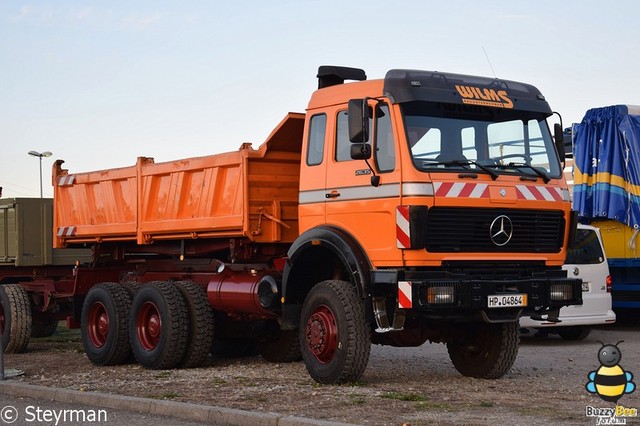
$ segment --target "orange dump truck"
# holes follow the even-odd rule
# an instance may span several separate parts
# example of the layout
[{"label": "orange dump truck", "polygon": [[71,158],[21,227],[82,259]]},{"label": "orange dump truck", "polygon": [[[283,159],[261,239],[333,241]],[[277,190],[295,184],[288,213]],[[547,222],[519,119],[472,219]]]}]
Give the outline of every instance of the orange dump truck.
[{"label": "orange dump truck", "polygon": [[[64,170],[60,159],[54,164],[53,246],[56,250],[92,248],[92,262],[76,264],[65,279],[68,295],[55,298],[59,279],[47,280],[41,268],[20,282],[0,271],[3,281],[23,286],[29,295],[44,294],[33,282],[48,281],[48,309],[56,309],[73,325],[80,325],[87,357],[96,364],[118,364],[133,355],[148,369],[201,366],[210,353],[258,351],[269,361],[303,360],[311,376],[321,384],[358,380],[367,366],[371,344],[418,346],[427,341],[446,343],[453,364],[463,375],[498,379],[510,369],[518,352],[517,318],[524,313],[538,319],[555,320],[561,306],[581,303],[581,282],[567,277],[561,268],[576,225],[558,151],[562,144],[561,126],[552,135],[546,120],[552,113],[543,96],[532,86],[511,81],[427,71],[390,70],[384,79],[368,81],[362,69],[322,66],[318,71],[319,88],[312,96],[305,114],[289,113],[257,150],[245,143],[237,152],[159,163],[141,156],[132,167],[80,173]],[[31,298],[32,310],[42,312],[42,303]],[[8,302],[3,305],[6,318],[14,314]]]}]

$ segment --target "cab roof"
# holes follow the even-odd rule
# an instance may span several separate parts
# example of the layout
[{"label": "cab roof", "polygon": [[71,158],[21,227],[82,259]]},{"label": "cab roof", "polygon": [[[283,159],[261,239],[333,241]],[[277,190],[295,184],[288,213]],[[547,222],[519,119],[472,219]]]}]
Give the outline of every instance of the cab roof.
[{"label": "cab roof", "polygon": [[546,113],[552,112],[544,97],[537,88],[529,84],[506,80],[468,75],[430,71],[395,69],[386,73],[383,92],[395,103],[401,103],[415,101],[440,102],[459,104],[470,104]]},{"label": "cab roof", "polygon": [[[309,109],[325,106],[345,103],[350,99],[357,98],[387,96],[393,103],[401,103],[419,101],[483,106],[542,113],[549,115],[553,112],[544,97],[537,88],[529,84],[501,79],[433,71],[394,69],[388,71],[384,79],[367,81],[365,71],[355,68],[332,66],[321,66],[318,71],[319,88],[313,95],[309,105]],[[346,80],[357,80],[346,84]]]}]

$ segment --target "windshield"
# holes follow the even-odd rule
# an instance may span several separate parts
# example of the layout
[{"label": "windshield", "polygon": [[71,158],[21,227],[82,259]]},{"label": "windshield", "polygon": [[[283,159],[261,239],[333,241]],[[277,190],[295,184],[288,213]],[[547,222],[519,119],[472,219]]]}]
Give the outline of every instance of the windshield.
[{"label": "windshield", "polygon": [[479,172],[490,168],[501,174],[511,174],[556,177],[560,177],[560,165],[544,115],[478,106],[473,107],[422,102],[411,102],[401,105],[408,141],[414,164],[419,170],[430,171],[448,171],[459,172],[463,170]]}]

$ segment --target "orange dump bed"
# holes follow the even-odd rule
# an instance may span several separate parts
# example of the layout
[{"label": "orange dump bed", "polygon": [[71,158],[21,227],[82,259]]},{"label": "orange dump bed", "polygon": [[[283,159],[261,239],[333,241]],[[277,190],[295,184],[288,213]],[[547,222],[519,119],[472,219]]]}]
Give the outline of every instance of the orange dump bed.
[{"label": "orange dump bed", "polygon": [[139,244],[148,244],[156,240],[178,239],[247,237],[257,242],[291,242],[299,235],[297,214],[301,143],[304,124],[304,114],[289,113],[259,149],[252,149],[250,144],[245,144],[236,152],[158,163],[149,158],[139,157],[136,166],[82,173],[71,173],[61,168],[63,161],[57,160],[53,170],[54,200],[54,247],[63,247],[69,244],[114,241],[135,241]]}]

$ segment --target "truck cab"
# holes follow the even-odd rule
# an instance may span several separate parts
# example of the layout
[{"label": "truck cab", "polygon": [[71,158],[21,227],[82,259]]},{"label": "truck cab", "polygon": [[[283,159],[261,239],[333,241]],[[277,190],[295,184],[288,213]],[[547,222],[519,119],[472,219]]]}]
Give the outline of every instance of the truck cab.
[{"label": "truck cab", "polygon": [[[352,283],[373,325],[372,342],[414,347],[428,340],[446,342],[455,365],[461,373],[481,377],[499,377],[510,367],[517,351],[517,320],[523,312],[535,319],[556,320],[560,306],[581,303],[580,280],[569,279],[561,268],[576,224],[562,170],[562,132],[553,136],[546,121],[553,113],[541,93],[534,86],[510,81],[428,71],[390,70],[382,80],[367,81],[363,70],[338,67],[319,68],[319,90],[313,94],[308,107],[302,147],[299,205],[300,236],[291,247],[283,284],[284,312],[299,312],[310,289],[321,280],[336,280]],[[322,321],[309,326],[302,317],[300,327],[310,326],[300,337],[314,347],[312,329],[321,334],[332,330],[322,328]],[[472,335],[481,336],[487,352],[498,352],[486,366],[477,364],[487,353],[474,351],[478,343]]]}]

